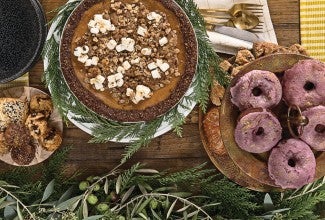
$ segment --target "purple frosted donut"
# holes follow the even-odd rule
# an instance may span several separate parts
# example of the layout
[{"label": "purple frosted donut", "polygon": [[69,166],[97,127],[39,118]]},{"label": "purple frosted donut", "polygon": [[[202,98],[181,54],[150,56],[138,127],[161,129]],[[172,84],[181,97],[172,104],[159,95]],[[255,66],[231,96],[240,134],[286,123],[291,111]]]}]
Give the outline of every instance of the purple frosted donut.
[{"label": "purple frosted donut", "polygon": [[237,106],[241,110],[252,108],[256,108],[260,107],[264,108],[268,108],[278,104],[280,102],[282,95],[282,88],[280,82],[277,77],[274,73],[268,71],[258,70],[254,70],[249,72],[242,76],[234,86],[230,88],[231,96],[231,100],[233,104]]},{"label": "purple frosted donut", "polygon": [[242,149],[249,152],[254,153],[261,153],[266,152],[276,145],[281,138],[282,128],[277,118],[271,113],[261,108],[251,109],[245,111],[240,115],[239,120],[236,126],[234,135],[237,145]]},{"label": "purple frosted donut", "polygon": [[308,124],[304,127],[303,132],[300,138],[308,144],[315,150],[320,151],[325,151],[325,106],[316,106],[318,107],[313,107],[302,112],[302,115],[306,116],[308,119]]},{"label": "purple frosted donut", "polygon": [[308,183],[312,182],[314,179],[316,166],[316,162],[315,157],[312,151],[308,145],[302,141],[297,139],[288,139],[290,140],[282,141],[274,148],[272,150],[268,160],[268,169],[270,177],[274,180],[276,184],[285,189],[290,189],[299,188]]},{"label": "purple frosted donut", "polygon": [[325,104],[325,64],[319,61],[315,60],[302,60],[297,63],[290,69],[286,70],[283,79],[283,94],[284,98],[289,105],[296,105],[301,108],[305,108],[318,105]]}]

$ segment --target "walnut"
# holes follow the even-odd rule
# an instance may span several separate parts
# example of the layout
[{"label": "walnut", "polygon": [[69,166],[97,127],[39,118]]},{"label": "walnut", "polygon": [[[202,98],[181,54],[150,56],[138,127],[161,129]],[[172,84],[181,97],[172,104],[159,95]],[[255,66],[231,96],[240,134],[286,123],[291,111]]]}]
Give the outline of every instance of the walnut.
[{"label": "walnut", "polygon": [[243,65],[252,61],[256,59],[254,57],[253,55],[249,50],[246,49],[238,51],[238,54],[237,52],[235,63],[239,65]]},{"label": "walnut", "polygon": [[225,71],[225,72],[229,72],[231,68],[232,65],[228,62],[230,61],[225,60],[223,61],[219,64],[219,67]]},{"label": "walnut", "polygon": [[100,69],[97,67],[92,67],[90,68],[89,69],[87,75],[88,77],[92,78],[96,77],[96,76],[101,74],[102,73]]}]

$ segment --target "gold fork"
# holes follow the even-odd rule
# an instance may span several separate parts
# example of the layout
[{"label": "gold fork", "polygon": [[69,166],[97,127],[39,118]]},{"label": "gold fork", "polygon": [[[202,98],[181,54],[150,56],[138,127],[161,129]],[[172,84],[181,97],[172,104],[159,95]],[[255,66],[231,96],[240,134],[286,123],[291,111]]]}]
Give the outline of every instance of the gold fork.
[{"label": "gold fork", "polygon": [[[240,11],[248,11],[258,16],[263,16],[263,5],[247,3],[236,3],[229,9],[199,9],[200,13],[202,14],[211,15],[215,15],[216,12],[225,12],[232,16],[234,16]],[[219,16],[219,18],[222,18],[222,16]]]},{"label": "gold fork", "polygon": [[[245,3],[238,3],[240,4],[235,4],[229,9],[200,9],[200,11],[205,20],[208,29],[212,29],[217,25],[231,26],[235,26],[238,28],[248,27],[252,32],[263,32],[263,21],[257,17],[263,17],[263,10],[262,5],[253,4]],[[217,15],[216,12],[227,12],[228,16]],[[246,17],[250,17],[250,19],[246,19],[244,15],[249,15]],[[230,19],[225,21],[219,19]],[[241,16],[240,20],[237,19]],[[254,20],[254,24],[249,22],[253,22]],[[238,22],[240,23],[238,26]]]}]

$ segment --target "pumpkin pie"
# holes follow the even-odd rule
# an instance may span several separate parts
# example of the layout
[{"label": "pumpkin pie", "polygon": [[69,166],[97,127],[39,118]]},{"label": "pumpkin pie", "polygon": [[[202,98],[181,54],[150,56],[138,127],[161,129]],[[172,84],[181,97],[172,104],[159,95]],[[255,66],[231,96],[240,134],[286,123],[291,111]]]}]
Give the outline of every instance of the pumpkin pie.
[{"label": "pumpkin pie", "polygon": [[112,120],[123,122],[149,121],[165,113],[177,104],[189,88],[196,70],[197,60],[197,44],[195,35],[192,25],[183,10],[173,1],[161,0],[157,1],[151,0],[140,1],[136,0],[84,0],[75,10],[69,18],[62,36],[60,52],[61,69],[70,89],[79,100],[90,109],[100,115]]}]

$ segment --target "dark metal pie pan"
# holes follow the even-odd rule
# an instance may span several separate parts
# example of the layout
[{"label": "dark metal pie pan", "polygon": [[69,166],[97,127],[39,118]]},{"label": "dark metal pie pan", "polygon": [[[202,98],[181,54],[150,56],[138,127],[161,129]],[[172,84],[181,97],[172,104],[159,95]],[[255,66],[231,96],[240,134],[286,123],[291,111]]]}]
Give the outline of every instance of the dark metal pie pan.
[{"label": "dark metal pie pan", "polygon": [[0,83],[3,83],[11,81],[19,77],[28,71],[38,60],[40,56],[46,37],[47,30],[46,25],[46,19],[42,8],[40,4],[37,0],[15,0],[13,1],[2,1],[0,7]]}]

